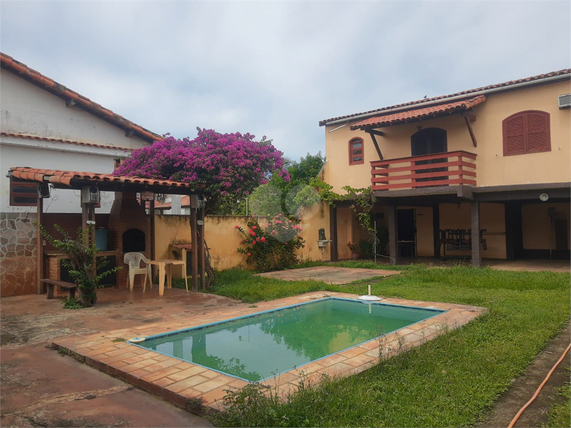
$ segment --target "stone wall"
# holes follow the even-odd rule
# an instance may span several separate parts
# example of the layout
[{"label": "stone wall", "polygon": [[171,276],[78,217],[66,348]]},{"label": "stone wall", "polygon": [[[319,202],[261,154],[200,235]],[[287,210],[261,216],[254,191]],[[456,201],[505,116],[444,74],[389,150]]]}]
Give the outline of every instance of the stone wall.
[{"label": "stone wall", "polygon": [[37,229],[34,225],[35,214],[29,213],[0,213],[0,293],[1,297],[36,293],[37,259]]}]

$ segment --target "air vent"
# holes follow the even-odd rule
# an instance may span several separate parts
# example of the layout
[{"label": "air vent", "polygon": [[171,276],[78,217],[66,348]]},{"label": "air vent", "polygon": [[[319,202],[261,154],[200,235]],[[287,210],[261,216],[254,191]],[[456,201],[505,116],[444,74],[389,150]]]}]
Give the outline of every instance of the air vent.
[{"label": "air vent", "polygon": [[560,95],[558,98],[559,109],[565,108],[567,108],[571,107],[571,94],[566,94],[564,95]]}]

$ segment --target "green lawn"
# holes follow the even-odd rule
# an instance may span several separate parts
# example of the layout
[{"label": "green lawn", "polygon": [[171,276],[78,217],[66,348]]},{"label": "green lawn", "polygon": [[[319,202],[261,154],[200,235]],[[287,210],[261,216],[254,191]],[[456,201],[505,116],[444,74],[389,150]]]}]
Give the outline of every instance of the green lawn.
[{"label": "green lawn", "polygon": [[255,387],[250,393],[232,397],[234,406],[226,415],[213,416],[215,424],[230,426],[360,426],[395,427],[470,426],[476,424],[499,396],[508,388],[513,378],[519,375],[550,339],[561,330],[570,317],[570,274],[543,272],[506,272],[466,267],[428,269],[422,266],[398,267],[404,272],[400,275],[342,286],[329,285],[316,281],[288,282],[256,277],[248,271],[232,270],[218,273],[214,293],[250,302],[274,299],[316,290],[340,291],[364,295],[370,282],[374,295],[465,304],[487,307],[489,312],[466,326],[446,334],[405,354],[380,363],[370,370],[348,378],[326,380],[319,385],[304,389],[284,403],[257,397]]},{"label": "green lawn", "polygon": [[[548,414],[548,423],[544,425],[544,428],[552,428],[565,427],[570,425],[571,417],[571,385],[568,381],[564,386],[559,389],[559,393],[565,400],[561,403],[551,408]],[[569,369],[568,372],[569,375]]]}]

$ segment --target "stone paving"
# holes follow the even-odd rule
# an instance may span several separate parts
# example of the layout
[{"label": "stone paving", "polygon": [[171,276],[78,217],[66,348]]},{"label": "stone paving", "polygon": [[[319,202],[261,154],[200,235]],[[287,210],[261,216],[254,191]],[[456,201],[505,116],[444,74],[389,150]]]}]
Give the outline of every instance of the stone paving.
[{"label": "stone paving", "polygon": [[316,266],[318,267],[305,268],[279,271],[257,274],[257,276],[273,278],[288,281],[299,281],[311,279],[312,280],[322,281],[328,284],[347,284],[351,282],[377,277],[383,277],[400,273],[400,271],[375,269],[350,268],[346,268],[326,266]]},{"label": "stone paving", "polygon": [[[197,403],[220,411],[221,401],[228,390],[235,390],[246,386],[246,381],[200,366],[138,347],[122,340],[137,337],[143,337],[192,327],[292,305],[326,297],[358,298],[353,294],[326,292],[314,292],[283,299],[257,303],[255,307],[228,307],[213,310],[185,321],[160,322],[82,336],[69,336],[52,340],[54,347],[64,350],[78,360],[160,397],[190,411],[198,411]],[[462,326],[485,312],[485,308],[463,305],[384,298],[382,303],[439,309],[447,311],[428,319],[388,334],[379,339],[374,339],[266,380],[262,383],[270,387],[278,385],[280,394],[287,394],[296,389],[302,377],[311,382],[316,381],[324,374],[331,376],[347,376],[361,372],[373,366],[382,358],[387,358],[432,339],[445,332]]]}]

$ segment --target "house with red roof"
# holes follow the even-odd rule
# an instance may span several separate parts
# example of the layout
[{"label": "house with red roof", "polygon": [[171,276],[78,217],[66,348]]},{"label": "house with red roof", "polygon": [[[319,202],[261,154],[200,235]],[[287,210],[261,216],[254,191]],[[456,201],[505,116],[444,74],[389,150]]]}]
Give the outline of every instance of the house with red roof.
[{"label": "house with red roof", "polygon": [[[43,210],[49,223],[67,224],[74,231],[81,223],[81,207],[77,190],[67,190],[46,186],[41,190],[36,183],[6,177],[12,167],[26,167],[44,170],[113,172],[117,161],[128,156],[131,151],[151,144],[162,137],[106,108],[29,67],[4,53],[0,53],[0,84],[2,91],[0,102],[1,125],[0,136],[0,245],[0,279],[2,296],[35,292],[36,264],[33,258],[37,251],[37,232],[33,222],[36,218],[39,192],[44,199]],[[114,192],[97,192],[97,214],[101,219],[97,226],[104,226],[114,200]]]},{"label": "house with red roof", "polygon": [[455,93],[322,120],[319,124],[325,128],[326,162],[323,173],[324,180],[339,194],[345,194],[343,187],[371,188],[375,201],[371,219],[377,234],[376,240],[358,222],[352,201],[339,200],[329,211],[330,255],[332,260],[351,258],[351,250],[361,241],[376,241],[377,254],[387,256],[394,265],[406,257],[470,257],[473,265],[479,266],[482,259],[570,258],[571,116],[571,68],[558,71]]}]

